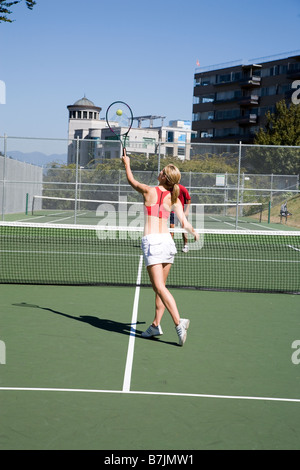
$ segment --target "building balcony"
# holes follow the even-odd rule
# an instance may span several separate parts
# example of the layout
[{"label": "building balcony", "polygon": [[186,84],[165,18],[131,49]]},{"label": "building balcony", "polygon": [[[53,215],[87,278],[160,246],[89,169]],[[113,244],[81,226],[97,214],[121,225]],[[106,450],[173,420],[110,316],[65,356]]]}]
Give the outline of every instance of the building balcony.
[{"label": "building balcony", "polygon": [[214,104],[217,105],[231,103],[235,103],[237,102],[242,98],[238,97],[231,97],[233,98],[221,99],[219,98],[218,100],[217,97],[214,101]]},{"label": "building balcony", "polygon": [[238,102],[239,105],[243,107],[254,106],[258,105],[259,103],[259,97],[256,95],[251,95],[249,96],[240,98]]},{"label": "building balcony", "polygon": [[240,117],[237,121],[240,126],[256,124],[258,118],[256,114],[248,114],[250,115]]},{"label": "building balcony", "polygon": [[215,88],[216,87],[220,87],[234,84],[237,84],[241,81],[238,79],[232,79],[234,80],[229,80],[219,81],[213,84]]},{"label": "building balcony", "polygon": [[261,84],[261,77],[254,76],[250,76],[252,77],[245,78],[239,81],[241,88],[250,88],[259,87]]}]

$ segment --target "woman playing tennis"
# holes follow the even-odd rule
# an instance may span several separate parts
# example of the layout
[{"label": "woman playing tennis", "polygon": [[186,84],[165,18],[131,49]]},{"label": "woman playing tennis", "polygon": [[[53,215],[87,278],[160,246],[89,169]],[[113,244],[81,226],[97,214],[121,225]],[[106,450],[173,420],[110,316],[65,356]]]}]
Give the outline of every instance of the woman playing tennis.
[{"label": "woman playing tennis", "polygon": [[180,170],[175,166],[171,164],[166,166],[160,173],[158,177],[159,184],[155,187],[151,187],[136,180],[133,175],[130,166],[130,160],[124,148],[122,160],[124,164],[128,181],[131,186],[137,191],[143,195],[145,210],[145,220],[144,235],[142,239],[142,248],[145,262],[147,269],[155,295],[155,316],[153,322],[146,331],[142,333],[142,337],[149,338],[155,336],[159,336],[163,334],[160,323],[166,307],[169,312],[174,322],[179,340],[179,345],[182,346],[185,342],[190,321],[187,319],[180,318],[176,303],[174,298],[166,286],[167,278],[177,250],[168,228],[168,220],[171,210],[175,212],[183,228],[193,235],[195,240],[199,240],[199,235],[185,217],[181,203],[178,198],[179,192],[178,184],[181,178]]}]

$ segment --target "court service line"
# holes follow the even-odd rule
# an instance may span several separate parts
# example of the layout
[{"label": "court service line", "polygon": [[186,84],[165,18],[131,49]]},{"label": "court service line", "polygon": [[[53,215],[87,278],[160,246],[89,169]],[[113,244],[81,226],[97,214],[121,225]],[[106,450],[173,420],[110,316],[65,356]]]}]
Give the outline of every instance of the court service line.
[{"label": "court service line", "polygon": [[0,391],[21,391],[44,392],[62,392],[85,393],[95,393],[102,394],[100,393],[115,394],[142,395],[183,397],[192,398],[203,398],[220,399],[243,400],[256,401],[279,402],[285,402],[300,403],[300,398],[267,397],[263,396],[254,396],[232,395],[209,394],[170,392],[160,392],[125,390],[113,390],[91,389],[81,389],[59,388],[49,388],[27,387],[0,387]]},{"label": "court service line", "polygon": [[[29,217],[28,219],[28,217],[21,219],[16,220],[16,222],[26,222],[32,220],[34,220],[47,217],[49,216],[41,215],[39,216]],[[60,215],[62,213],[60,212],[52,214],[52,216]]]},{"label": "court service line", "polygon": [[131,380],[132,369],[134,349],[135,339],[135,332],[134,325],[136,325],[137,319],[140,290],[141,277],[143,262],[143,254],[140,257],[137,278],[134,301],[132,314],[131,325],[127,355],[123,385],[123,392],[129,392],[130,388]]}]

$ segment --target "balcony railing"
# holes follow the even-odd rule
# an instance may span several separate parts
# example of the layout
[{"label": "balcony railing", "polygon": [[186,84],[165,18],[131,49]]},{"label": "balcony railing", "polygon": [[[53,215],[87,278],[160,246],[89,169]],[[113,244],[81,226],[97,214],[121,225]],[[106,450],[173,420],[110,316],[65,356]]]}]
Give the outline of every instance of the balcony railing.
[{"label": "balcony railing", "polygon": [[244,88],[248,88],[260,86],[261,82],[261,77],[253,76],[246,78],[240,80],[240,86]]},{"label": "balcony railing", "polygon": [[256,95],[251,95],[249,96],[240,98],[238,102],[239,105],[242,106],[254,106],[259,104],[259,97]]},{"label": "balcony railing", "polygon": [[247,125],[256,124],[257,122],[257,115],[255,114],[250,114],[246,116],[242,116],[236,121],[240,124],[238,125]]}]

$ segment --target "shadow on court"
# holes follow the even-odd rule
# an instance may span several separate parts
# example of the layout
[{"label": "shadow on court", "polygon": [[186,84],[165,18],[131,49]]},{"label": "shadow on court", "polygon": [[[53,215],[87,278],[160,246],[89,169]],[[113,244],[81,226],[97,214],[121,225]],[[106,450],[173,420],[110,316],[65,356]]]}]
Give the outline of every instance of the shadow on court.
[{"label": "shadow on court", "polygon": [[[38,305],[25,303],[21,303],[11,304],[18,307],[36,308],[59,315],[69,319],[85,323],[97,328],[107,331],[126,335],[131,336],[135,336],[136,338],[140,338],[143,331],[135,328],[136,325],[145,324],[145,322],[136,322],[135,324],[118,322],[113,320],[101,318],[93,316],[85,315],[80,315],[79,317],[64,313],[47,307],[43,307]],[[152,341],[158,341],[161,343],[178,346],[178,344],[174,342],[169,342],[156,338],[151,338]]]}]

